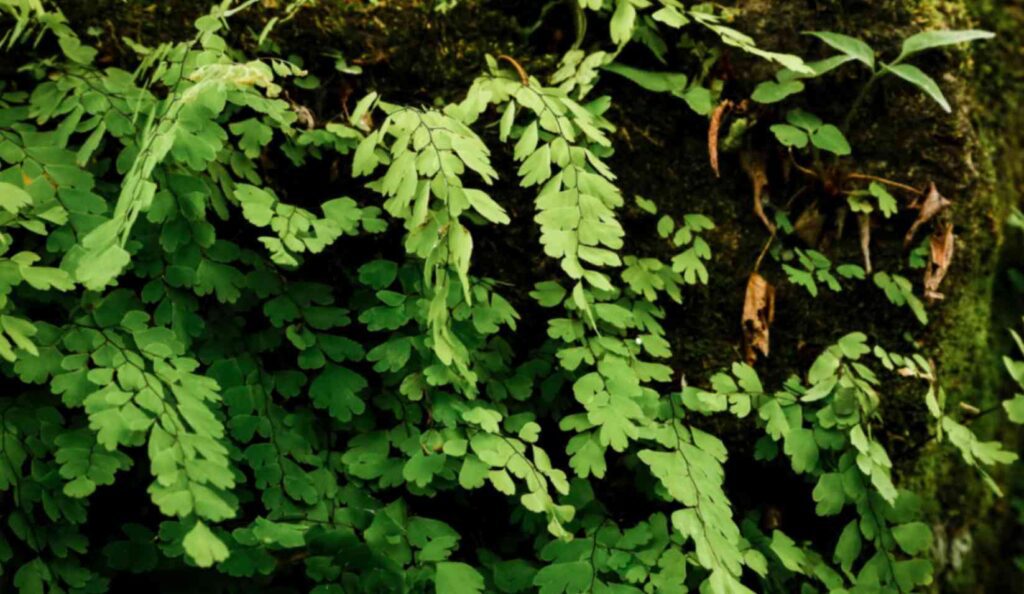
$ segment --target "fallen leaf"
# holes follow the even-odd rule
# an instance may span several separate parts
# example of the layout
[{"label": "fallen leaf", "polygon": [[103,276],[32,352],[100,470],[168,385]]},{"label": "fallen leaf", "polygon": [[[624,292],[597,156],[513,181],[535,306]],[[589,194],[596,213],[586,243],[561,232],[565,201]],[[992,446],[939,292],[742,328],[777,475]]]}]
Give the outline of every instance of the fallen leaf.
[{"label": "fallen leaf", "polygon": [[930,182],[926,196],[922,202],[911,204],[909,208],[914,208],[919,210],[918,216],[906,234],[904,242],[904,247],[909,247],[913,239],[920,227],[932,219],[937,214],[950,205],[951,201],[941,195],[933,182]]},{"label": "fallen leaf", "polygon": [[745,361],[752,366],[757,360],[759,355],[767,357],[769,353],[769,332],[774,316],[775,288],[763,277],[755,272],[750,275],[746,289],[742,318],[742,325],[744,341]]},{"label": "fallen leaf", "polygon": [[930,242],[930,258],[925,270],[924,283],[924,296],[930,302],[943,299],[944,295],[938,290],[947,273],[953,257],[955,244],[952,224],[941,225],[931,237]]},{"label": "fallen leaf", "polygon": [[768,183],[765,158],[762,152],[744,151],[740,155],[741,165],[751,181],[753,194],[753,208],[754,212],[770,232],[775,232],[775,227],[765,214],[763,206],[763,199]]},{"label": "fallen leaf", "polygon": [[720,177],[719,167],[718,152],[719,132],[723,117],[732,109],[734,104],[731,100],[725,99],[717,105],[711,115],[708,132],[708,145],[710,165],[716,177]]},{"label": "fallen leaf", "polygon": [[870,275],[872,272],[872,267],[870,250],[871,232],[871,221],[869,213],[860,213],[858,217],[859,221],[860,246],[864,262],[864,267],[866,274]]}]

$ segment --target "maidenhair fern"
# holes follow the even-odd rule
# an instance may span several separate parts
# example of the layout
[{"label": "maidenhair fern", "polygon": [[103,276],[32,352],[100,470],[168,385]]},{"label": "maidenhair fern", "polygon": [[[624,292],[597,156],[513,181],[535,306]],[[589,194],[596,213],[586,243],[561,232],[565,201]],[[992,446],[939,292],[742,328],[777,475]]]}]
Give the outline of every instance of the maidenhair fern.
[{"label": "maidenhair fern", "polygon": [[[703,338],[679,335],[681,304],[719,290],[707,286],[729,241],[708,215],[667,195],[638,196],[615,175],[620,100],[604,95],[607,72],[645,92],[668,93],[717,126],[732,103],[711,68],[728,47],[783,69],[753,89],[753,102],[780,104],[841,65],[859,61],[871,71],[862,93],[891,73],[949,107],[936,82],[906,61],[923,50],[989,37],[980,31],[927,32],[907,39],[898,58],[883,64],[863,41],[827,31],[812,35],[841,54],[815,62],[768,50],[732,26],[731,9],[666,0],[569,0],[576,36],[571,48],[530,72],[513,56],[488,57],[470,88],[427,105],[376,92],[357,78],[362,99],[329,117],[301,103],[300,89],[336,92],[276,45],[277,27],[296,20],[311,2],[261,3],[275,15],[242,35],[228,26],[255,1],[215,3],[180,41],[148,46],[126,33],[117,67],[54,6],[34,0],[0,0],[1,46],[20,66],[0,88],[0,361],[11,388],[0,402],[0,587],[24,594],[109,591],[124,574],[186,571],[189,577],[257,591],[581,594],[585,592],[915,592],[934,583],[930,518],[898,472],[886,406],[896,385],[924,386],[915,404],[928,418],[921,447],[950,449],[998,492],[992,468],[1017,456],[972,432],[970,406],[953,407],[926,349],[901,356],[856,331],[811,354],[807,370],[772,389],[748,361],[688,382],[681,362]],[[762,116],[763,135],[736,128],[734,143],[771,145],[816,189],[833,191],[834,211],[887,225],[902,223],[900,193],[917,188],[854,170],[850,129],[788,104]],[[903,316],[928,324],[924,294],[903,271],[844,263],[788,221],[792,202],[767,205],[775,217],[752,273],[770,310],[769,277],[806,299],[878,287]],[[781,460],[771,471],[805,490],[817,516],[839,519],[812,539],[765,520],[762,501],[733,502],[726,463],[743,457],[711,417],[723,413],[755,437],[747,464]],[[932,187],[914,198],[919,213],[906,241],[948,204]],[[670,48],[690,50],[702,67],[684,74],[667,62]],[[919,259],[932,276],[944,264],[936,233]],[[1024,422],[1024,395],[1001,403],[1012,422]],[[334,69],[351,77],[362,71],[333,52]],[[770,173],[751,168],[758,196]],[[1024,381],[1021,363],[1006,359],[1013,380]],[[648,54],[665,66],[652,70],[635,66]],[[530,276],[508,277],[510,266],[530,269]],[[444,15],[459,3],[432,3]]]}]

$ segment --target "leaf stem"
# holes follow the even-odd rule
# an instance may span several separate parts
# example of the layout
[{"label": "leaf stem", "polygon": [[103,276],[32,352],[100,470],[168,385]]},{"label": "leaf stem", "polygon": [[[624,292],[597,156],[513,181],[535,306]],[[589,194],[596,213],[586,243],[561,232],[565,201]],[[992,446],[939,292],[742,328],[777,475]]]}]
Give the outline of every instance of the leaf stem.
[{"label": "leaf stem", "polygon": [[884,74],[885,70],[881,70],[874,73],[863,87],[851,106],[851,107],[844,119],[842,127],[842,131],[845,135],[848,131],[856,113],[866,99],[875,82]]},{"label": "leaf stem", "polygon": [[567,0],[573,5],[574,15],[575,39],[571,49],[576,50],[580,48],[586,35],[587,21],[585,10],[578,0]]},{"label": "leaf stem", "polygon": [[777,232],[776,230],[773,230],[770,235],[768,239],[762,249],[757,259],[754,264],[753,273],[758,273],[761,264],[770,247],[776,238]]},{"label": "leaf stem", "polygon": [[880,183],[919,195],[924,193],[924,191],[918,188],[905,184],[877,176],[855,172],[847,175],[847,179],[866,180]]}]

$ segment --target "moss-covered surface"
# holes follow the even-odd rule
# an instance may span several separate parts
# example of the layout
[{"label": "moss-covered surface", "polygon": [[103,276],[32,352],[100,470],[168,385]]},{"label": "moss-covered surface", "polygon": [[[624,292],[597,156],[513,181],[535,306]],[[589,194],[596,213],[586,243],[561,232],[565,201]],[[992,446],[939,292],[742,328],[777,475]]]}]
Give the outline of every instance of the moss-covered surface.
[{"label": "moss-covered surface", "polygon": [[[804,289],[787,283],[778,265],[769,261],[761,272],[779,286],[771,356],[759,366],[773,383],[805,368],[823,347],[849,331],[859,330],[897,350],[908,350],[908,334],[937,364],[952,406],[963,400],[985,410],[1006,393],[999,358],[1016,303],[995,290],[1004,216],[1024,185],[1020,100],[1024,79],[1019,71],[1024,12],[1021,2],[924,0],[774,2],[741,0],[738,26],[766,47],[816,57],[821,44],[792,32],[811,29],[843,31],[861,36],[889,56],[905,36],[925,28],[984,26],[999,30],[1001,39],[972,51],[931,52],[918,62],[927,72],[938,73],[955,112],[947,116],[920,94],[892,80],[875,89],[854,123],[852,168],[922,186],[933,180],[954,203],[947,215],[957,228],[957,250],[951,271],[942,288],[948,299],[929,308],[930,324],[922,329],[905,310],[894,308],[869,280],[839,294],[811,300]],[[458,99],[489,53],[513,54],[530,72],[546,73],[572,36],[570,16],[553,10],[547,23],[528,37],[522,30],[538,16],[531,2],[466,2],[443,18],[423,2],[408,0],[378,3],[321,2],[281,26],[285,47],[301,55],[314,72],[331,72],[329,50],[364,68],[363,76],[333,74],[316,94],[295,99],[310,107],[319,120],[336,117],[368,90],[380,90],[390,101],[418,103]],[[616,98],[610,118],[619,125],[613,164],[625,193],[654,199],[667,214],[705,213],[719,225],[709,238],[714,254],[710,285],[689,290],[684,305],[668,308],[678,369],[693,384],[741,356],[740,315],[746,281],[769,234],[752,213],[750,185],[734,152],[722,155],[722,177],[716,180],[707,163],[706,122],[676,99],[644,93],[620,80],[607,80],[599,90]],[[1005,553],[1019,532],[1010,527],[1008,504],[991,496],[980,480],[947,449],[929,440],[929,424],[919,384],[886,385],[884,396],[885,437],[898,467],[899,482],[925,496],[936,524],[940,589],[952,592],[1003,592],[1013,578]],[[713,427],[732,448],[729,491],[739,507],[768,504],[780,509],[785,530],[799,537],[816,537],[809,486],[799,481],[767,487],[757,483],[767,470],[751,460],[749,426],[730,422]],[[481,238],[477,271],[513,284],[546,269],[531,224],[531,196],[510,184],[494,190],[518,223],[502,238]],[[163,3],[107,1],[96,9],[68,8],[73,23],[117,30],[150,41],[181,36],[185,23],[206,4],[184,0]],[[830,121],[841,120],[864,76],[850,67],[800,97],[808,108]],[[918,282],[921,271],[907,270],[902,237],[913,216],[910,212],[875,230],[873,249],[877,268],[900,270]],[[741,98],[772,72],[768,64],[731,52],[725,96]],[[627,208],[625,217],[638,251],[665,252],[653,233],[653,220]],[[861,261],[853,224],[827,251],[836,263]],[[772,156],[772,200],[779,205],[801,189],[797,181],[782,182],[781,154]],[[235,21],[235,35],[252,40],[264,19],[258,11]],[[764,130],[755,126],[744,141],[751,148],[767,146]],[[951,543],[974,542],[966,560],[954,559]],[[993,416],[975,424],[991,435],[1001,431]],[[813,187],[793,204],[796,209],[815,197]],[[101,48],[115,64],[122,48]],[[525,284],[514,290],[525,308]],[[508,166],[507,154],[494,157]]]}]

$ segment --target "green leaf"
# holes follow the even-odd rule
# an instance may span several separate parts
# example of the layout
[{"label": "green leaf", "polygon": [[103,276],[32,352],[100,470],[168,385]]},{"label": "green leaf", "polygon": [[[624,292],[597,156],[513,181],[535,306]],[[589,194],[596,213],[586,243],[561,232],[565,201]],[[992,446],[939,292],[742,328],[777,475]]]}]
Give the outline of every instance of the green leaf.
[{"label": "green leaf", "polygon": [[803,148],[807,146],[809,138],[806,132],[794,126],[787,124],[774,124],[769,128],[782,145],[789,147]]},{"label": "green leaf", "polygon": [[41,559],[37,558],[22,565],[15,574],[13,580],[14,586],[18,588],[19,594],[45,594],[44,583],[49,583],[52,578],[49,568],[43,563]]},{"label": "green leaf", "polygon": [[706,116],[712,112],[713,108],[713,97],[709,88],[692,84],[688,89],[681,94],[681,97],[694,112],[699,115]]},{"label": "green leaf", "polygon": [[820,516],[831,516],[840,513],[846,502],[846,497],[844,489],[842,475],[838,473],[825,473],[820,476],[812,494],[815,502],[817,502],[816,509],[816,513]]},{"label": "green leaf", "polygon": [[877,199],[880,210],[887,219],[898,212],[898,205],[896,200],[883,185],[877,182],[871,182],[868,189],[871,195]]},{"label": "green leaf", "polygon": [[901,52],[894,63],[898,63],[915,54],[929,49],[978,40],[994,38],[995,34],[991,32],[982,30],[935,30],[922,32],[905,39],[902,45]]},{"label": "green leaf", "polygon": [[765,390],[754,368],[747,364],[743,363],[733,363],[732,370],[738,381],[739,386],[747,393],[763,393]]},{"label": "green leaf", "polygon": [[786,120],[790,124],[811,132],[818,129],[823,124],[822,120],[813,114],[807,112],[800,109],[795,109],[787,112]]},{"label": "green leaf", "polygon": [[272,544],[284,548],[298,548],[306,545],[305,533],[307,532],[307,527],[303,525],[274,522],[261,518],[257,518],[253,530],[253,535],[264,545]]},{"label": "green leaf", "polygon": [[636,15],[636,9],[630,0],[616,0],[616,7],[610,19],[610,37],[614,44],[623,45],[631,39],[635,25]]},{"label": "green leaf", "polygon": [[903,551],[910,555],[916,555],[929,549],[932,542],[932,532],[930,527],[926,524],[922,522],[909,522],[911,523],[901,524],[893,527],[892,532],[893,536],[897,543]]},{"label": "green leaf", "polygon": [[408,482],[414,484],[419,487],[425,487],[431,483],[435,475],[439,473],[444,466],[446,460],[446,456],[441,454],[432,454],[428,455],[421,452],[418,452],[407,461],[402,470],[402,476]]},{"label": "green leaf", "polygon": [[951,112],[951,107],[935,81],[929,76],[915,66],[907,64],[898,64],[896,65],[883,65],[886,71],[890,72],[919,88],[940,105],[944,111]]},{"label": "green leaf", "polygon": [[854,360],[858,359],[872,350],[866,345],[867,337],[863,332],[854,332],[841,337],[837,343],[845,357]]},{"label": "green leaf", "polygon": [[887,298],[895,305],[909,307],[921,324],[925,326],[928,322],[927,313],[922,302],[913,292],[913,286],[909,280],[899,275],[882,272],[876,272],[873,278],[874,283],[885,292]]},{"label": "green leaf", "polygon": [[914,590],[916,586],[929,585],[932,581],[933,566],[931,562],[925,559],[912,559],[908,560],[898,561],[894,564],[893,571],[896,581],[900,590],[906,592],[910,592]]},{"label": "green leaf", "polygon": [[773,530],[770,546],[771,550],[775,553],[784,567],[794,572],[803,573],[803,566],[806,562],[806,557],[802,549],[796,546],[795,542],[779,530]]},{"label": "green leaf", "polygon": [[482,575],[471,566],[460,562],[439,562],[436,566],[434,582],[437,593],[466,594],[478,594],[484,591],[484,580]]},{"label": "green leaf", "polygon": [[775,103],[781,101],[790,96],[804,91],[804,83],[798,80],[787,80],[782,82],[770,81],[766,81],[759,83],[751,95],[751,99],[760,103],[767,104]]},{"label": "green leaf", "polygon": [[819,449],[814,437],[814,432],[810,429],[801,428],[792,430],[786,435],[784,443],[784,451],[790,457],[794,472],[800,474],[813,471],[817,465],[819,457]]},{"label": "green leaf", "polygon": [[654,92],[665,92],[669,93],[682,92],[688,82],[685,74],[674,72],[642,70],[615,62],[603,65],[603,69],[628,79],[646,90]]},{"label": "green leaf", "polygon": [[860,555],[862,548],[862,543],[861,530],[856,520],[855,520],[848,523],[843,530],[838,540],[834,553],[834,559],[840,563],[840,567],[845,571],[850,571],[855,561]]},{"label": "green leaf", "polygon": [[581,594],[589,588],[593,577],[593,572],[589,563],[585,561],[574,561],[563,563],[555,563],[541,568],[534,577],[533,585],[538,587],[538,594]]},{"label": "green leaf", "polygon": [[840,156],[850,155],[851,148],[844,135],[836,126],[830,124],[826,124],[811,133],[811,141],[814,146]]},{"label": "green leaf", "polygon": [[470,205],[482,216],[491,222],[501,224],[508,224],[511,220],[505,210],[489,196],[484,192],[480,190],[467,188],[464,192],[469,201]]},{"label": "green leaf", "polygon": [[566,289],[556,282],[552,281],[544,281],[537,283],[534,290],[530,292],[530,296],[538,302],[543,307],[549,308],[561,305],[567,294]]},{"label": "green leaf", "polygon": [[874,50],[862,40],[842,34],[826,31],[814,31],[804,33],[813,36],[821,40],[830,46],[846,55],[863,63],[873,70],[875,66]]},{"label": "green leaf", "polygon": [[101,290],[114,281],[128,265],[131,260],[131,256],[126,250],[116,243],[111,243],[103,248],[84,254],[79,261],[74,271],[75,279],[89,290]]},{"label": "green leaf", "polygon": [[377,290],[383,289],[391,285],[397,276],[398,270],[398,266],[394,261],[379,259],[377,260],[372,260],[362,265],[358,270],[358,277],[360,282]]},{"label": "green leaf", "polygon": [[183,539],[182,546],[191,559],[200,567],[208,567],[228,559],[229,552],[227,547],[202,521],[198,521]]},{"label": "green leaf", "polygon": [[1024,424],[1024,394],[1017,394],[1011,399],[1004,400],[1002,404],[1007,414],[1010,421],[1017,424]]},{"label": "green leaf", "polygon": [[378,101],[379,95],[375,92],[371,92],[359,100],[355,107],[352,111],[349,118],[349,122],[354,125],[359,125],[362,120],[367,113],[374,108]]},{"label": "green leaf", "polygon": [[10,214],[17,214],[21,209],[31,205],[33,202],[32,196],[22,188],[6,182],[0,182],[0,206]]},{"label": "green leaf", "polygon": [[516,104],[514,100],[510,100],[500,121],[499,128],[499,140],[502,142],[506,142],[512,129],[515,120],[516,110]]},{"label": "green leaf", "polygon": [[365,378],[359,374],[342,366],[330,365],[310,384],[309,394],[316,408],[326,409],[332,417],[339,421],[346,422],[363,413],[366,407],[364,401],[359,397],[359,393],[366,388],[368,384]]},{"label": "green leaf", "polygon": [[634,197],[637,205],[637,206],[647,213],[652,215],[657,214],[658,210],[657,204],[653,201],[645,198],[639,195]]}]

